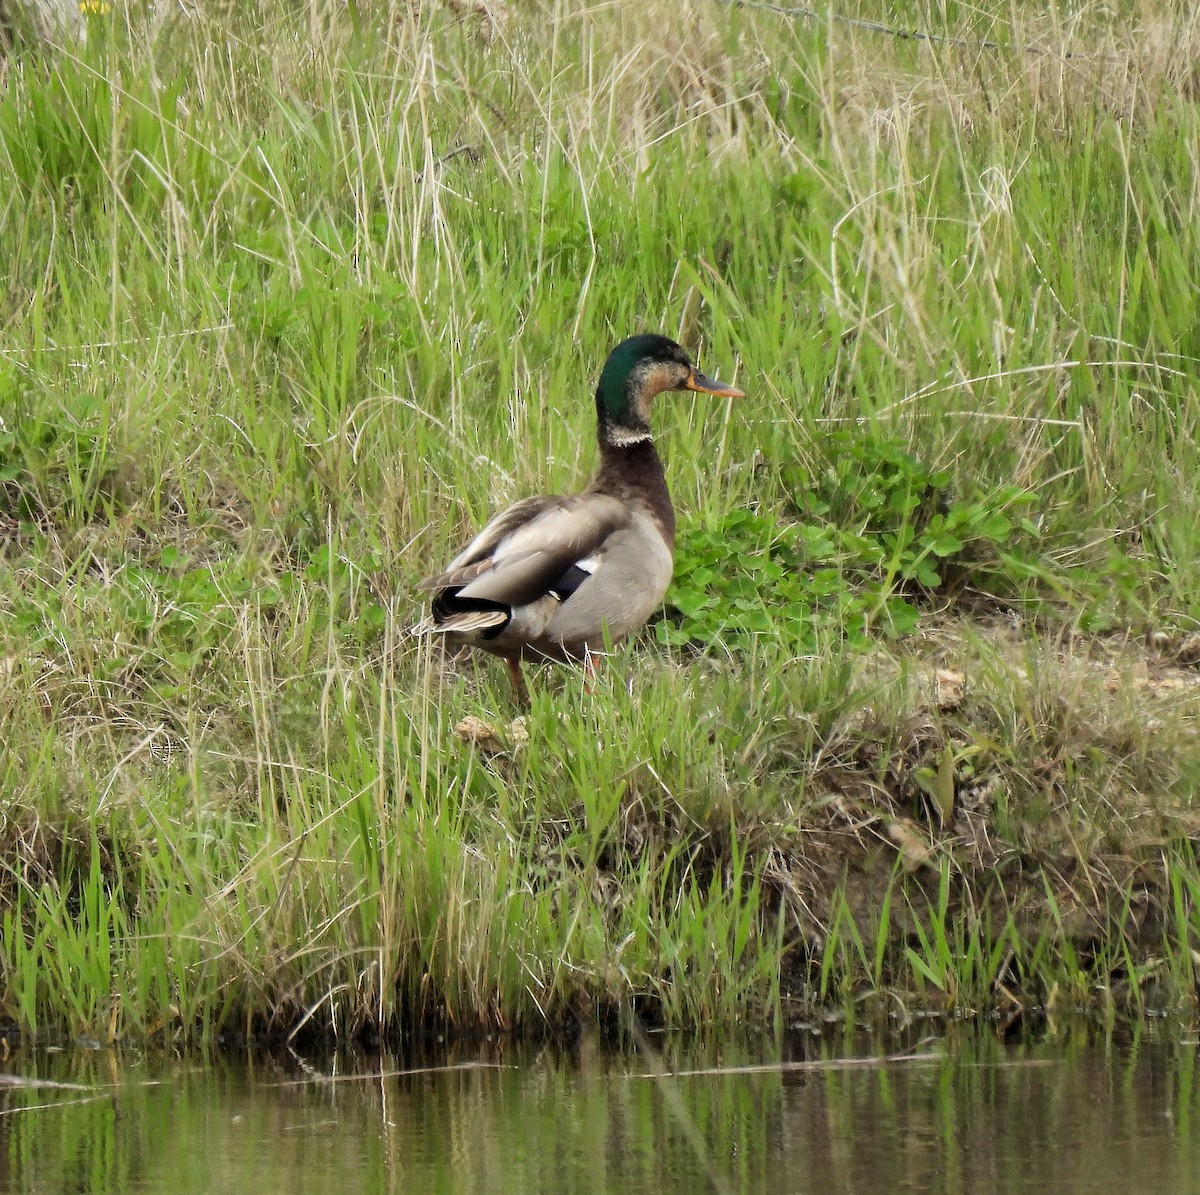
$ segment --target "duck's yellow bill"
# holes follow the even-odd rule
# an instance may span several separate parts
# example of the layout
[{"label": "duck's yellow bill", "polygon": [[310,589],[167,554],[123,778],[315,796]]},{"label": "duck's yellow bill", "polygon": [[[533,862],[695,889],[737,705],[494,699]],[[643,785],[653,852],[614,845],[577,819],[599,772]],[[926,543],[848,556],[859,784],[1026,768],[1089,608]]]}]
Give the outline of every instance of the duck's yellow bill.
[{"label": "duck's yellow bill", "polygon": [[745,397],[745,392],[733,386],[708,377],[698,371],[693,370],[692,375],[685,384],[685,388],[695,391],[730,398]]}]

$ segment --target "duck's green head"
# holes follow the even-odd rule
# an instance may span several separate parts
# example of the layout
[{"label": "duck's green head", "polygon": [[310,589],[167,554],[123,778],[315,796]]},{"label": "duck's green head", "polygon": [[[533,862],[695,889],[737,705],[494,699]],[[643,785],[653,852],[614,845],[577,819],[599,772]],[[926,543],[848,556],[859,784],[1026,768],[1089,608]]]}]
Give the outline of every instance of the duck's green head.
[{"label": "duck's green head", "polygon": [[639,334],[624,340],[613,349],[603,367],[596,393],[600,437],[618,448],[650,439],[649,412],[651,402],[657,394],[670,389],[690,390],[728,397],[744,397],[744,391],[707,377],[697,371],[680,345],[666,337],[655,334]]}]

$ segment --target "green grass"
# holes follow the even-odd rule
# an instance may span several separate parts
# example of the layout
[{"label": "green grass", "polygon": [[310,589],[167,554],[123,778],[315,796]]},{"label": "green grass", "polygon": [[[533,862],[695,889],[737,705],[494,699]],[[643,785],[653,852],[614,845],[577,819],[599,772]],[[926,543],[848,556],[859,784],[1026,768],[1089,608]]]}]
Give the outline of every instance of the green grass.
[{"label": "green grass", "polygon": [[[96,1035],[411,1031],[431,1024],[533,1028],[583,1015],[689,1024],[766,1023],[822,1003],[1012,1011],[1065,1002],[1126,1009],[1193,1006],[1200,913],[1197,818],[1200,596],[1197,404],[1200,130],[1195,26],[1184,4],[1061,14],[1018,2],[994,25],[970,9],[912,3],[888,18],[903,28],[1044,47],[1044,54],[922,44],[750,7],[510,4],[491,19],[448,6],[285,4],[250,12],[111,7],[80,46],[1,63],[0,336],[0,1013],[28,1032]],[[592,387],[615,340],[646,328],[678,336],[747,400],[663,399],[655,417],[680,520],[676,581],[661,620],[613,659],[593,694],[569,670],[535,669],[533,707],[515,727],[503,670],[490,660],[447,659],[405,635],[420,610],[413,588],[501,503],[579,485],[594,459]],[[962,675],[953,696],[938,691],[938,669]],[[493,733],[455,734],[472,717]]]}]

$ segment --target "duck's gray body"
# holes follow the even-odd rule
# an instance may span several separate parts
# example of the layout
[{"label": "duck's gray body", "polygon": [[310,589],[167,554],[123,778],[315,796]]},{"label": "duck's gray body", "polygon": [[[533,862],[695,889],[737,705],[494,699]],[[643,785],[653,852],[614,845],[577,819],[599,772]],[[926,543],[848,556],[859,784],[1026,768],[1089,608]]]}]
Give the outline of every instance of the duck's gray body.
[{"label": "duck's gray body", "polygon": [[[603,491],[609,469],[603,468],[594,485],[580,495],[530,497],[495,517],[442,573],[422,581],[419,588],[435,592],[431,616],[418,629],[441,634],[452,643],[473,646],[508,659],[547,659],[576,663],[618,642],[646,622],[663,601],[673,570],[674,522],[660,465],[656,486],[621,485],[622,495]],[[621,473],[625,464],[610,462]]]}]

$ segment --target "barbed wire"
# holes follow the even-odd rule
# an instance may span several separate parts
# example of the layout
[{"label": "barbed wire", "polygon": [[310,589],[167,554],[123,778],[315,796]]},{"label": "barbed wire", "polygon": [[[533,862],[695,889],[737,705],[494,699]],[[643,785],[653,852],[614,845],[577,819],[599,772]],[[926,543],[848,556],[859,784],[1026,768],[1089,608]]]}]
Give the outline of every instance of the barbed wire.
[{"label": "barbed wire", "polygon": [[984,39],[973,39],[912,29],[905,29],[862,18],[851,17],[831,11],[823,12],[803,6],[788,6],[772,3],[768,0],[721,0],[728,5],[734,7],[769,11],[779,15],[826,23],[834,23],[903,40],[908,40],[968,49],[982,49],[1034,55],[1055,54],[1063,58],[1076,58],[1088,56],[1077,51],[1055,50],[1035,45]]}]

